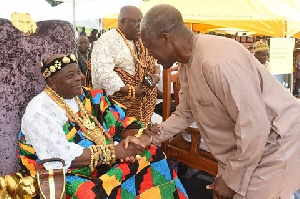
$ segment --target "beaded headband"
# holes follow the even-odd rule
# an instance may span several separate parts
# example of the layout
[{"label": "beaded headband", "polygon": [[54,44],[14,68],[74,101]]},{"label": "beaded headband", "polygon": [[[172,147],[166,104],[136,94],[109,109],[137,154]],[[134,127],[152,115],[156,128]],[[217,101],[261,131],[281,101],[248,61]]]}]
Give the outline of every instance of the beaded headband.
[{"label": "beaded headband", "polygon": [[255,52],[268,51],[269,51],[269,48],[268,44],[262,41],[258,41],[255,43],[254,50]]},{"label": "beaded headband", "polygon": [[46,80],[64,67],[68,65],[69,64],[73,63],[77,63],[77,62],[76,58],[74,54],[70,54],[70,55],[60,57],[53,60],[49,63],[47,65],[44,61],[42,62],[41,63],[41,72],[43,76],[44,79]]}]

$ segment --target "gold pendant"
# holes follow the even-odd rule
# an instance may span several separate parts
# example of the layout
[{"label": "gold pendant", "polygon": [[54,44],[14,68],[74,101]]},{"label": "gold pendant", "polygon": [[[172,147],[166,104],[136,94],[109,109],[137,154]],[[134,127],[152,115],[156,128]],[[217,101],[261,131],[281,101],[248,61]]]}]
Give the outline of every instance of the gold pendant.
[{"label": "gold pendant", "polygon": [[96,127],[93,129],[89,130],[85,132],[83,132],[83,135],[90,140],[94,142],[98,145],[106,145],[106,140],[104,134],[106,132],[101,131],[101,128],[97,127]]},{"label": "gold pendant", "polygon": [[90,119],[88,118],[84,118],[83,121],[84,126],[88,129],[90,130],[94,130],[95,128],[95,123],[90,121]]}]

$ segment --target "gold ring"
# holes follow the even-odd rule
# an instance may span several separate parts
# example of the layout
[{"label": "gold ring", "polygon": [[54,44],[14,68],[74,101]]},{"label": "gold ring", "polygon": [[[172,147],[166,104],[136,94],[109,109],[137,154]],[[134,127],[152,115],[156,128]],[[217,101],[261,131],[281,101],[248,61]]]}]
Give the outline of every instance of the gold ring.
[{"label": "gold ring", "polygon": [[134,157],[138,160],[141,159],[141,155],[137,155]]}]

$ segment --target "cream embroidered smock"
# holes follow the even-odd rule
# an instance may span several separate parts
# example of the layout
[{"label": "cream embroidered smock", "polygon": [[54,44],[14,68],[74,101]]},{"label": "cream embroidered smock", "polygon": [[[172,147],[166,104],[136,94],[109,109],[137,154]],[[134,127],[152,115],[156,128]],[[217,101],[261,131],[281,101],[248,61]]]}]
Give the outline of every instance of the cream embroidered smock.
[{"label": "cream embroidered smock", "polygon": [[[112,95],[121,88],[125,86],[125,84],[114,70],[113,71],[114,67],[118,67],[132,75],[135,75],[135,61],[129,49],[120,34],[115,29],[109,30],[111,31],[106,32],[99,38],[94,46],[92,53],[91,60],[91,67],[92,83],[94,88],[98,88],[100,87],[105,89],[107,95]],[[127,40],[132,49],[136,50],[134,43],[130,40]]]},{"label": "cream embroidered smock", "polygon": [[[81,155],[83,151],[83,147],[77,144],[69,142],[66,138],[65,133],[63,129],[64,124],[68,121],[65,111],[61,108],[43,91],[38,95],[31,100],[26,109],[25,113],[22,118],[21,130],[26,137],[27,144],[31,144],[34,148],[39,159],[47,159],[55,157],[65,160],[66,168],[70,167],[72,161],[77,157]],[[74,98],[69,100],[66,100],[66,102],[74,111],[78,112],[79,110],[78,104]],[[44,165],[46,169],[56,169],[61,167],[60,163],[52,162],[54,163],[45,163]]]}]

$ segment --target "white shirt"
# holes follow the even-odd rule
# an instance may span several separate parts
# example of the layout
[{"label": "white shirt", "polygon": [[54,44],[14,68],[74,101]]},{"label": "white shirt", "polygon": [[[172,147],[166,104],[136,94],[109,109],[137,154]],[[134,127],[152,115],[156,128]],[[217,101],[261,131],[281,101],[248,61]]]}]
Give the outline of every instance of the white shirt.
[{"label": "white shirt", "polygon": [[[128,47],[119,33],[114,29],[112,29],[101,36],[94,45],[91,57],[91,71],[93,87],[98,88],[100,87],[106,90],[107,95],[112,95],[122,87],[126,86],[118,75],[113,69],[116,67],[118,67],[132,75],[135,75],[135,61]],[[136,51],[133,41],[127,40],[132,49]]]},{"label": "white shirt", "polygon": [[[26,109],[25,113],[22,118],[21,129],[26,138],[27,144],[31,144],[35,150],[37,155],[40,160],[44,159],[53,158],[60,158],[64,160],[66,164],[66,168],[70,167],[72,161],[77,157],[81,155],[83,151],[83,147],[77,144],[69,142],[66,138],[65,132],[63,130],[63,126],[68,120],[65,111],[61,108],[43,91],[38,95],[31,100]],[[74,98],[66,101],[68,105],[69,104],[73,110],[77,112],[79,109],[78,104]],[[44,164],[46,169],[56,169],[61,168],[61,164],[54,162]]]}]

